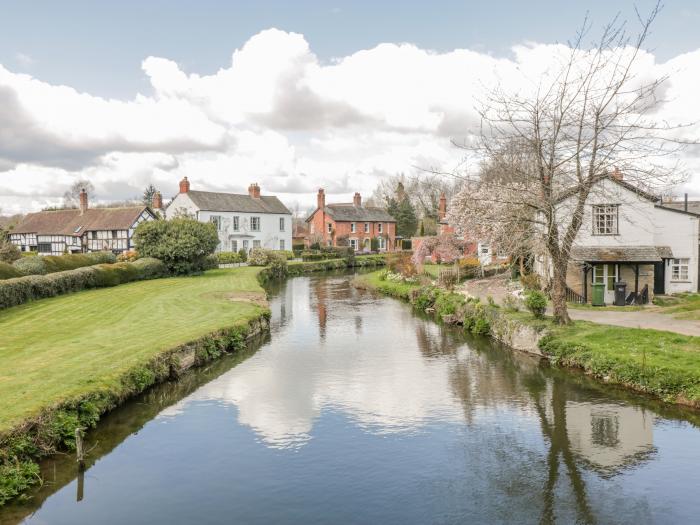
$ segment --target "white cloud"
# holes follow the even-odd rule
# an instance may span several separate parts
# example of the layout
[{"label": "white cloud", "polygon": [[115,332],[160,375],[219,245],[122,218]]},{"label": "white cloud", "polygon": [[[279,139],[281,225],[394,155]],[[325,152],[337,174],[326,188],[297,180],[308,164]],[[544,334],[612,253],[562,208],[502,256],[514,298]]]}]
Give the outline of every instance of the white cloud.
[{"label": "white cloud", "polygon": [[[450,146],[450,138],[462,138],[474,131],[479,122],[475,107],[485,88],[496,84],[515,89],[529,90],[564,47],[560,45],[521,44],[513,49],[513,58],[496,58],[476,51],[461,49],[439,54],[408,44],[384,44],[323,64],[317,58],[302,35],[270,28],[255,35],[231,56],[231,62],[212,75],[190,74],[168,58],[148,57],[141,64],[152,85],[152,94],[137,94],[129,101],[110,100],[54,84],[0,66],[0,207],[7,211],[27,211],[58,200],[72,180],[89,176],[101,200],[120,199],[138,193],[148,182],[155,182],[167,196],[175,192],[179,178],[186,174],[197,188],[243,191],[252,180],[260,183],[264,191],[280,193],[290,205],[299,202],[303,208],[314,202],[313,194],[320,185],[326,187],[330,199],[348,199],[354,191],[370,194],[379,177],[420,167],[450,168],[461,158],[461,152]],[[659,117],[681,122],[700,113],[700,102],[693,91],[700,78],[700,49],[658,65],[650,54],[642,56],[642,76],[671,74]],[[700,129],[696,125],[681,131],[686,138],[700,139]],[[685,160],[690,169],[700,168],[690,149]]]}]

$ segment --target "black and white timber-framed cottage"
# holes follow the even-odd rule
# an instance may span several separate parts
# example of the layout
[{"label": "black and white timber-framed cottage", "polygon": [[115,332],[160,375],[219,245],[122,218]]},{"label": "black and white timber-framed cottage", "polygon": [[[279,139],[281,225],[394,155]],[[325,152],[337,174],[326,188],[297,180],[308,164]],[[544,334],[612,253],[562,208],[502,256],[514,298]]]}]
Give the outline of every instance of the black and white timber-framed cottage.
[{"label": "black and white timber-framed cottage", "polygon": [[[10,233],[10,241],[24,252],[37,252],[41,255],[61,255],[65,253],[77,253],[101,251],[123,252],[133,248],[132,239],[135,228],[143,222],[157,219],[156,213],[149,206],[137,206],[106,208],[88,208],[88,194],[83,190],[80,195],[80,208],[49,211],[44,211],[28,214]],[[154,198],[154,205],[158,206],[162,201],[158,193]]]}]

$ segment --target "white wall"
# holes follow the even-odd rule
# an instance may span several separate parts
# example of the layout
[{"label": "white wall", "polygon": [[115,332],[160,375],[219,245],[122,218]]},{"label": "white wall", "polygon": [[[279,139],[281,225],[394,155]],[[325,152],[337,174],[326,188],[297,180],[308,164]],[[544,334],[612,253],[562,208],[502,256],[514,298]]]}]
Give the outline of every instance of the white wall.
[{"label": "white wall", "polygon": [[[292,250],[292,214],[251,213],[237,212],[218,212],[199,210],[189,197],[185,194],[178,194],[166,211],[166,218],[171,219],[180,211],[192,215],[202,222],[211,222],[212,216],[218,216],[222,218],[219,234],[220,243],[219,251],[232,251],[232,241],[238,241],[237,250],[243,249],[243,240],[248,241],[248,249],[254,248],[254,241],[259,241],[262,248],[274,250],[280,250],[280,241],[284,241],[284,250]],[[251,217],[260,217],[260,231],[251,231]],[[233,231],[233,220],[235,216],[239,217],[239,231]],[[280,230],[280,218],[284,218],[285,227],[284,232]]]}]

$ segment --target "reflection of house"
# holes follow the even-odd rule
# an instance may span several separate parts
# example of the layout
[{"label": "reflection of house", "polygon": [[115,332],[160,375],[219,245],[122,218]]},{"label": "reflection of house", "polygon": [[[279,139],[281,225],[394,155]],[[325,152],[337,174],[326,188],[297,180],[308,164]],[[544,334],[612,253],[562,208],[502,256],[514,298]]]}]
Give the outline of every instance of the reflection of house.
[{"label": "reflection of house", "polygon": [[371,247],[371,239],[377,239],[377,247],[381,251],[394,249],[396,236],[396,221],[386,210],[377,207],[363,206],[360,193],[355,193],[353,203],[331,204],[326,204],[324,189],[319,189],[317,197],[317,209],[305,220],[309,225],[309,238],[319,237],[325,245],[334,246],[340,246],[339,242],[344,242],[358,251],[369,251]]},{"label": "reflection of house", "polygon": [[[111,208],[88,208],[88,193],[83,189],[80,194],[80,208],[38,212],[28,214],[12,231],[9,239],[23,251],[32,251],[44,255],[60,255],[66,253],[75,253],[101,251],[123,252],[132,248],[132,238],[135,229],[140,223],[156,219],[155,213],[147,205]],[[160,193],[154,195],[154,205],[160,208]]]},{"label": "reflection of house", "polygon": [[[605,302],[614,301],[614,282],[622,280],[627,283],[627,292],[643,303],[643,290],[648,287],[649,296],[656,294],[696,291],[698,287],[698,243],[700,215],[683,209],[662,206],[658,198],[624,181],[623,174],[617,170],[595,185],[585,204],[582,225],[573,245],[567,276],[567,286],[588,300],[592,282],[605,284]],[[566,193],[559,202],[557,212],[561,217],[569,217],[574,214],[576,195]],[[547,276],[553,273],[547,256],[540,254],[534,267],[540,275]]]},{"label": "reflection of house", "polygon": [[569,402],[566,409],[566,427],[572,450],[594,468],[610,473],[614,473],[643,459],[654,451],[653,440],[653,431],[654,419],[652,414],[632,406],[607,403],[598,404]]},{"label": "reflection of house", "polygon": [[186,176],[180,183],[180,191],[167,208],[165,216],[169,219],[181,215],[194,216],[198,221],[215,223],[220,241],[218,251],[235,251],[257,247],[275,250],[292,250],[292,214],[276,196],[261,196],[258,184],[250,184],[248,195],[191,190]]}]

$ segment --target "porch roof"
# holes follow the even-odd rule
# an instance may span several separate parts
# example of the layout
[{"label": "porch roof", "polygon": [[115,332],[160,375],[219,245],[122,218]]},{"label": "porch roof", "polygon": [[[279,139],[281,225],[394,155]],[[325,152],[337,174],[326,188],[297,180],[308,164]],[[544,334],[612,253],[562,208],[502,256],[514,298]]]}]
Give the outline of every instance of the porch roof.
[{"label": "porch roof", "polygon": [[578,246],[571,249],[571,258],[576,261],[587,262],[660,262],[666,258],[673,258],[673,254],[670,246],[637,246],[615,247],[587,246]]}]

